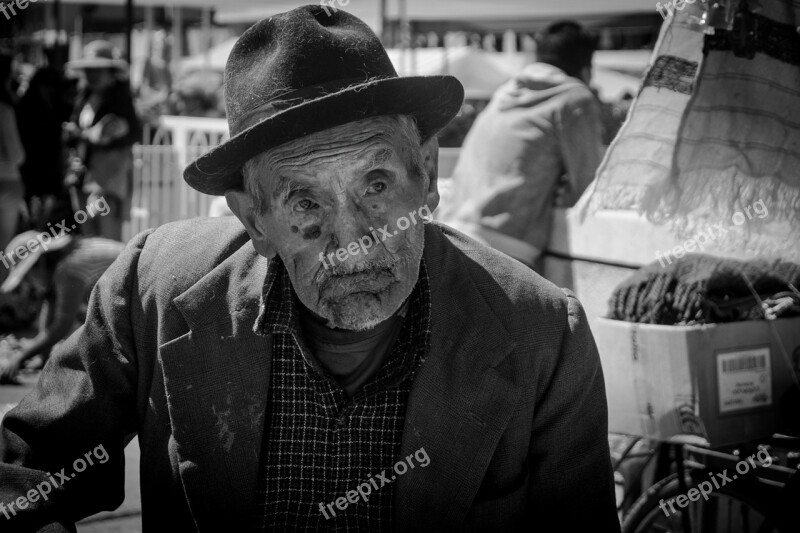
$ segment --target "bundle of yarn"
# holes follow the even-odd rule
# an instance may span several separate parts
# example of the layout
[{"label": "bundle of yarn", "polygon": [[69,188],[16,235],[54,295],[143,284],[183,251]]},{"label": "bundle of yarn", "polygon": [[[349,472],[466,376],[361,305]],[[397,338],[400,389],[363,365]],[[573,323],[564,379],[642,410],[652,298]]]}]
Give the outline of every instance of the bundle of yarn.
[{"label": "bundle of yarn", "polygon": [[609,318],[632,322],[667,325],[690,325],[776,318],[800,315],[800,264],[790,262],[758,260],[743,261],[700,254],[689,254],[664,268],[657,261],[640,269],[616,288],[609,301]]}]

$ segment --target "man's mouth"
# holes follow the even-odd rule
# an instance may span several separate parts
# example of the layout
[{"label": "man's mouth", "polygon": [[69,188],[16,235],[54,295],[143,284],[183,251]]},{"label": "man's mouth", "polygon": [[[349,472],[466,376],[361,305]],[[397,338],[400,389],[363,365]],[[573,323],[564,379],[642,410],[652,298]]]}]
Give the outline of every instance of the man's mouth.
[{"label": "man's mouth", "polygon": [[332,276],[320,285],[321,295],[326,299],[339,299],[359,293],[363,293],[378,294],[385,291],[396,281],[395,276],[391,268],[387,267],[381,267],[350,274]]}]

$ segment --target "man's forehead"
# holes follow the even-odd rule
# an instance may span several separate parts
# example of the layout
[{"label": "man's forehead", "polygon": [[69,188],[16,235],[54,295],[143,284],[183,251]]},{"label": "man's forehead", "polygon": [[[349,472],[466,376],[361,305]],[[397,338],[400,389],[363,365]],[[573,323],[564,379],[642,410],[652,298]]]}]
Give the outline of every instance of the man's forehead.
[{"label": "man's forehead", "polygon": [[344,169],[355,174],[368,171],[388,164],[393,160],[400,162],[400,151],[389,142],[373,142],[366,146],[358,146],[331,148],[305,154],[299,154],[295,157],[277,162],[276,169],[279,179],[274,181],[277,185],[292,179],[303,180],[304,178],[312,180],[326,171]]}]

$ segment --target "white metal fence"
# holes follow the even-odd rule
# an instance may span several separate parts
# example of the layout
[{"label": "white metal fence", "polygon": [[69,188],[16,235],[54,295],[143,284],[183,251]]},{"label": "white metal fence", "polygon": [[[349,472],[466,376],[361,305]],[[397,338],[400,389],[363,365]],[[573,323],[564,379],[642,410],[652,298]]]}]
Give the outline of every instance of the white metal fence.
[{"label": "white metal fence", "polygon": [[156,131],[149,130],[145,132],[145,143],[134,147],[133,193],[131,219],[123,237],[127,239],[144,230],[172,221],[207,215],[214,197],[203,194],[187,186],[182,178],[182,172],[187,163],[221,143],[228,135],[227,122],[223,119],[163,116]]}]

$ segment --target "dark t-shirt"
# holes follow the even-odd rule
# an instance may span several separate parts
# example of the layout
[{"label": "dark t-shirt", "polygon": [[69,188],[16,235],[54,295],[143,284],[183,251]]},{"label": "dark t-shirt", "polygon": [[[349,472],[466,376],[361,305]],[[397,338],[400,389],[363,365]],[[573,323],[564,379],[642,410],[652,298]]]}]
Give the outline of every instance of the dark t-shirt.
[{"label": "dark t-shirt", "polygon": [[401,329],[405,312],[405,306],[392,316],[372,329],[363,331],[353,331],[327,327],[323,321],[315,316],[301,305],[299,316],[304,338],[316,359],[345,390],[350,398],[378,372],[393,346]]}]

